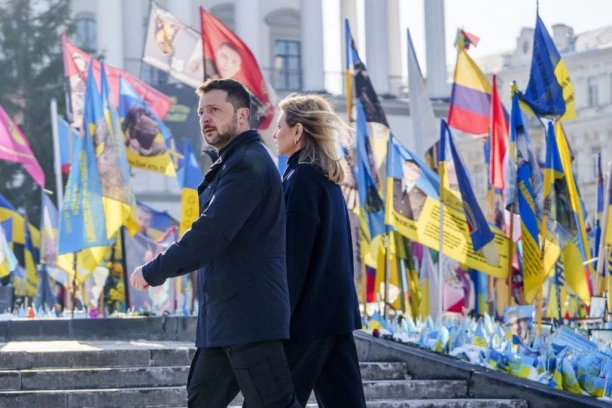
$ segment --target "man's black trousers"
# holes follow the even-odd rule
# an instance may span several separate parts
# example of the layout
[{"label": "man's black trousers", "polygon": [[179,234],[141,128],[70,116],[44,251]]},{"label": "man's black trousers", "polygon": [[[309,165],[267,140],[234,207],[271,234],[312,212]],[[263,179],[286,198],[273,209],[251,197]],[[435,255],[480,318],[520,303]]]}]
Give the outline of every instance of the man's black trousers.
[{"label": "man's black trousers", "polygon": [[295,396],[289,369],[283,349],[282,340],[251,343],[229,347],[207,348],[198,348],[192,361],[187,383],[188,399],[188,407],[193,408],[226,408],[239,392],[243,394],[245,403],[252,408],[301,408]]}]

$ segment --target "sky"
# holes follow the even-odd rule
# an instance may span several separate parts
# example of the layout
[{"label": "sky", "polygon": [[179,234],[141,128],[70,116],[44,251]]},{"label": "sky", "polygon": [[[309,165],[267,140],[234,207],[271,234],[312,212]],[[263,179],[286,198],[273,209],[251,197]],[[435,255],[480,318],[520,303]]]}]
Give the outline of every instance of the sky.
[{"label": "sky", "polygon": [[[470,50],[470,54],[474,57],[495,54],[514,49],[522,27],[534,27],[536,18],[536,0],[445,0],[445,26],[447,65],[455,62],[455,52],[453,45],[457,28],[461,28],[481,38],[478,47]],[[573,28],[576,34],[612,24],[612,0],[539,0],[540,16],[551,33],[553,24],[563,23]],[[415,45],[420,64],[424,74],[426,70],[423,2],[428,0],[399,0],[400,4],[402,35],[403,70],[406,71],[406,43],[405,36],[406,28],[410,28],[412,38]]]}]

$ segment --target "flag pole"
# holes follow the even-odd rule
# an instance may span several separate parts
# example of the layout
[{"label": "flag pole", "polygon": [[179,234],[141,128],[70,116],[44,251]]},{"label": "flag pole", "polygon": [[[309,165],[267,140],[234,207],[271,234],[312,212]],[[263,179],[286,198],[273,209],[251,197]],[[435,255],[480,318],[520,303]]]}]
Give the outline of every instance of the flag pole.
[{"label": "flag pole", "polygon": [[513,236],[514,232],[514,202],[510,206],[510,224],[509,229],[508,252],[508,297],[507,306],[511,306],[513,297],[512,293],[512,274],[513,270],[512,270],[514,250]]},{"label": "flag pole", "polygon": [[360,256],[359,259],[360,259],[361,275],[360,279],[362,283],[363,306],[363,315],[366,319],[368,315],[367,312],[367,270],[364,257]]},{"label": "flag pole", "polygon": [[57,207],[61,209],[63,200],[63,183],[61,170],[60,147],[58,125],[57,102],[55,98],[52,98],[50,102],[51,123],[53,142],[54,164],[54,169],[56,185],[56,189],[55,193],[57,198]]},{"label": "flag pole", "polygon": [[[436,305],[438,314],[438,318],[441,319],[443,312],[443,247],[443,220],[444,206],[441,200],[439,208],[439,243],[438,266],[438,304]],[[442,184],[440,182],[440,188],[442,188]]]},{"label": "flag pole", "polygon": [[73,270],[74,276],[73,274],[72,289],[72,297],[71,295],[72,302],[71,319],[74,319],[74,312],[76,304],[76,300],[77,280],[77,259],[78,253],[74,251],[73,256]]},{"label": "flag pole", "polygon": [[388,307],[387,307],[389,296],[389,283],[390,279],[389,268],[389,234],[388,228],[384,235],[385,258],[384,269],[384,288],[383,311],[383,315],[386,320],[388,316]]},{"label": "flag pole", "polygon": [[[603,199],[604,201],[604,211],[603,218],[601,226],[601,234],[599,250],[598,257],[597,269],[596,273],[597,283],[599,283],[599,277],[603,274],[604,268],[604,263],[606,259],[605,241],[607,226],[608,221],[609,223],[609,213],[608,208],[610,204],[609,200],[612,178],[612,164],[610,162],[607,182]],[[596,284],[596,290],[598,287]],[[605,289],[607,290],[607,284]]]}]

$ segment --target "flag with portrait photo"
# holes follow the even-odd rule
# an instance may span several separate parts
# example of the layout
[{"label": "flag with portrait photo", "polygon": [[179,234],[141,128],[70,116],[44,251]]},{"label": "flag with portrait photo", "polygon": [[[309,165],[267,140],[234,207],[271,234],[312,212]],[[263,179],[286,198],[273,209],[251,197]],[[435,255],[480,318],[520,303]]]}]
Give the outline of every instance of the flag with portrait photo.
[{"label": "flag with portrait photo", "polygon": [[137,206],[140,228],[139,232],[146,237],[150,239],[157,240],[162,236],[170,229],[177,226],[177,222],[168,212],[157,210],[147,205],[142,202],[138,201]]},{"label": "flag with portrait photo", "polygon": [[[436,250],[440,248],[440,181],[438,176],[419,158],[400,144],[392,136],[389,145],[389,155],[387,161],[387,175],[385,223],[407,238]],[[445,208],[443,222],[443,254],[463,265],[502,279],[507,278],[508,251],[507,238],[501,230],[491,226],[498,258],[496,263],[489,262],[482,253],[474,251],[465,212],[457,208]]]},{"label": "flag with portrait photo", "polygon": [[120,95],[118,113],[121,119],[121,130],[125,141],[127,159],[130,166],[163,174],[172,177],[176,175],[173,159],[175,155],[174,146],[174,140],[170,131],[164,123],[139,96],[125,79],[120,77]]},{"label": "flag with portrait photo", "polygon": [[150,11],[142,60],[147,63],[167,73],[177,80],[193,88],[197,88],[202,82],[204,78],[204,69],[202,55],[202,39],[200,34],[188,26],[171,13],[154,2],[151,2]]},{"label": "flag with portrait photo", "polygon": [[204,78],[232,78],[242,83],[252,95],[251,108],[251,119],[253,128],[266,129],[271,125],[275,112],[275,108],[271,91],[266,83],[256,58],[246,44],[229,28],[204,8],[200,6],[201,31],[203,48],[204,72]]},{"label": "flag with portrait photo", "polygon": [[[88,65],[92,61],[95,80],[99,88],[101,77],[101,64],[90,55],[77,47],[69,41],[65,33],[62,34],[64,69],[64,73],[67,90],[67,115],[70,122],[78,127],[82,124],[85,99],[86,82],[88,74]],[[170,98],[146,83],[123,70],[110,66],[106,66],[106,70],[110,88],[114,97],[113,103],[117,106],[119,102],[119,77],[124,77],[158,117],[163,119],[170,109],[173,102]]]},{"label": "flag with portrait photo", "polygon": [[93,129],[94,143],[101,183],[106,222],[106,229],[109,240],[114,238],[121,226],[125,225],[128,232],[133,235],[139,230],[136,205],[136,200],[131,188],[131,177],[126,155],[123,136],[119,122],[119,117],[113,100],[103,63],[101,69],[101,99],[95,98],[94,109],[88,123]]},{"label": "flag with portrait photo", "polygon": [[361,60],[349,29],[347,33],[347,41],[348,55],[352,64],[351,69],[355,94],[355,98],[361,102],[365,116],[367,127],[368,139],[368,157],[367,161],[371,169],[372,178],[378,190],[382,193],[384,190],[384,174],[386,170],[385,162],[387,154],[387,144],[389,139],[390,131],[389,125],[384,111],[377,94],[369,77],[366,65]]}]

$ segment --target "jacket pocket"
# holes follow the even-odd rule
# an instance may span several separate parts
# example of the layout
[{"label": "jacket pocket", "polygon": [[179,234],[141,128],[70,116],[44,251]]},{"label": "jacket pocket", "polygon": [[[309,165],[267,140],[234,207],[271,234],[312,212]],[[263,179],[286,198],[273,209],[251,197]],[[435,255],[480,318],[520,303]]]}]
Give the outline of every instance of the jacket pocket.
[{"label": "jacket pocket", "polygon": [[208,277],[204,283],[204,292],[210,297],[217,298],[225,300],[229,300],[248,288],[252,287],[255,282],[253,278],[249,273],[237,276],[228,276],[213,278]]}]

